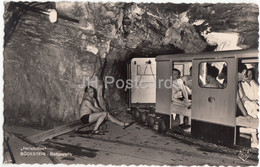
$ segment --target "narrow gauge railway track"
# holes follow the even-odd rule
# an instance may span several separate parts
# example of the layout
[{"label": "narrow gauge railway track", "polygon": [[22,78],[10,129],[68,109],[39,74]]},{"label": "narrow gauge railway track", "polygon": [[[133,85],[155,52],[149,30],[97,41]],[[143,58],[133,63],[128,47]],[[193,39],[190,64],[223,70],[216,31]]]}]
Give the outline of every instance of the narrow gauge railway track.
[{"label": "narrow gauge railway track", "polygon": [[[179,148],[173,149],[166,148],[162,148],[157,146],[153,146],[145,144],[141,144],[114,139],[105,139],[100,137],[89,135],[76,135],[73,137],[77,137],[84,138],[90,140],[94,140],[100,143],[101,142],[113,144],[118,144],[124,147],[124,146],[129,147],[135,148],[148,149],[152,151],[157,152],[159,151],[168,153],[171,155],[184,155],[188,157],[192,157],[198,159],[202,159],[200,158],[205,157],[208,159],[214,159],[220,162],[224,160],[221,158],[223,155],[230,158],[235,160],[237,156],[237,154],[233,154],[233,156],[230,156],[230,152],[221,151],[207,148],[203,147],[202,148],[197,150],[202,152],[200,153],[185,151]],[[74,144],[69,144],[64,140],[59,141],[59,138],[57,138],[57,141],[49,140],[45,141],[54,146],[73,147],[82,148],[84,151],[85,147],[73,145]],[[102,148],[96,148],[94,149],[103,152],[105,152],[115,154],[132,157],[141,159],[150,160],[148,159],[143,157],[139,157],[135,155],[131,154],[126,154],[111,150],[107,150]],[[242,165],[246,165],[245,163],[249,163],[253,161],[257,162],[257,159],[251,156],[247,159],[250,161],[244,163],[241,161],[237,158],[237,164]],[[216,156],[218,153],[221,157]],[[160,161],[154,160],[154,162],[158,162]],[[204,152],[209,152],[205,155]],[[86,149],[89,150],[90,148]],[[209,154],[212,153],[212,155]]]},{"label": "narrow gauge railway track", "polygon": [[[56,148],[57,146],[60,147],[70,147],[72,149],[76,149],[82,151],[87,151],[91,153],[95,153],[99,151],[108,153],[113,154],[129,157],[146,160],[152,162],[160,163],[162,165],[167,165],[165,162],[156,160],[154,159],[149,158],[141,157],[131,154],[127,154],[118,152],[111,150],[108,151],[104,149],[92,149],[84,147],[72,145],[73,144],[68,144],[61,142],[57,142],[49,140],[46,140],[43,145],[50,147]],[[87,139],[92,139],[101,141],[103,140],[98,139],[90,138]],[[131,145],[123,144],[129,146]],[[168,165],[172,165],[173,164],[168,164]],[[109,143],[113,143],[115,142],[111,142]],[[147,147],[142,147],[145,148]]]},{"label": "narrow gauge railway track", "polygon": [[[222,154],[230,154],[237,155],[239,154],[241,150],[245,150],[249,151],[251,155],[249,159],[253,160],[258,161],[258,149],[254,149],[242,146],[235,145],[230,147],[223,146],[215,144],[192,137],[191,134],[184,131],[183,130],[173,129],[170,130],[166,128],[165,122],[161,120],[157,118],[156,119],[155,113],[151,114],[145,113],[143,108],[140,110],[134,110],[131,114],[133,119],[135,119],[140,126],[147,126],[153,129],[157,121],[158,125],[158,130],[156,130],[159,134],[169,136],[176,139],[180,140],[185,143],[199,146],[200,147],[205,147],[203,148],[206,152],[206,150],[210,152],[218,152]],[[154,126],[149,125],[152,123],[153,125]],[[147,109],[145,109],[145,110],[149,110]],[[151,115],[153,116],[148,116]]]},{"label": "narrow gauge railway track", "polygon": [[[238,149],[244,149],[240,147],[238,147],[234,148],[234,149],[216,145],[211,143],[206,142],[196,139],[191,138],[186,136],[175,134],[171,132],[167,132],[167,133],[162,135],[170,137],[179,140],[184,143],[194,145],[198,147],[202,150],[204,150],[208,152],[212,152],[229,155],[231,154],[235,156],[239,155],[240,150]],[[112,143],[138,147],[152,149],[152,150],[163,151],[171,153],[185,154],[186,155],[200,158],[200,155],[190,153],[190,152],[179,150],[181,149],[172,150],[174,149],[163,148],[155,146],[153,146],[145,144],[136,144],[138,143],[127,142],[120,140],[106,139],[98,137],[94,137],[90,135],[87,136],[83,135],[79,135],[79,137],[90,139],[98,140],[100,141]],[[258,153],[255,151],[250,150],[251,156],[248,158],[249,160],[258,161]]]}]

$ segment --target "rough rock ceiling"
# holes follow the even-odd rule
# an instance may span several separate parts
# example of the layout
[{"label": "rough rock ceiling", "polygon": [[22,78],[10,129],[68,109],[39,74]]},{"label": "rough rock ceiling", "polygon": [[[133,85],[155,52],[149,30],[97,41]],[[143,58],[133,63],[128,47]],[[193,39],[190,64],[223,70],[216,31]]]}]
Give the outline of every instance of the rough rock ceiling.
[{"label": "rough rock ceiling", "polygon": [[[139,55],[155,55],[159,53],[189,52],[193,52],[204,51],[196,48],[196,38],[194,39],[194,33],[191,26],[195,28],[201,38],[200,34],[211,32],[237,32],[240,36],[239,44],[244,48],[258,47],[258,29],[259,25],[258,21],[259,9],[256,4],[184,4],[162,3],[142,3],[138,4],[134,3],[109,3],[103,4],[99,3],[67,2],[47,3],[26,2],[24,4],[46,10],[49,8],[56,8],[60,16],[65,16],[79,21],[78,25],[90,30],[93,25],[95,28],[95,35],[100,39],[104,41],[112,38],[111,45],[117,48],[123,47],[131,50]],[[5,15],[5,21],[7,30],[6,33],[9,37],[14,30],[20,16],[24,13],[28,13],[26,8],[22,7],[13,7],[13,5],[9,5],[8,10]],[[171,36],[175,36],[175,38],[164,39],[167,33]],[[123,41],[117,34],[119,30],[123,36]],[[115,28],[117,32],[113,32],[112,24],[116,24]],[[197,22],[202,20],[204,22],[197,26]],[[201,45],[204,45],[203,42],[197,42]],[[149,32],[148,36],[143,32]],[[10,16],[16,16],[15,19]]]},{"label": "rough rock ceiling", "polygon": [[[179,19],[182,21],[187,21],[191,24],[195,24],[199,20],[205,20],[201,25],[194,25],[200,34],[206,31],[209,32],[235,32],[240,34],[240,39],[239,44],[243,48],[258,47],[258,31],[259,25],[258,21],[259,9],[257,4],[244,4],[246,3],[236,4],[232,3],[228,4],[223,4],[219,3],[213,4],[184,4],[162,3],[139,3],[136,8],[134,3],[119,3],[111,5],[107,5],[107,9],[114,5],[121,7],[124,11],[123,23],[124,27],[124,35],[126,36],[135,31],[134,28],[138,29],[142,32],[143,28],[140,28],[138,21],[142,19],[141,24],[146,24],[144,25],[157,33],[155,34],[165,34],[166,30],[172,25],[168,24],[175,24],[174,20]],[[59,11],[64,14],[70,14],[70,16],[79,18],[86,15],[85,11],[78,12],[79,4],[70,4],[68,8],[64,8],[63,3],[56,6]],[[155,46],[164,45],[159,41],[150,41],[142,42],[142,44],[150,44],[148,45],[141,45],[139,48],[145,49],[139,52],[146,53],[146,49],[148,54],[152,53],[151,47],[155,52],[171,52],[175,48],[167,49],[163,48],[157,51]],[[171,44],[187,52],[186,49],[179,46],[175,43],[169,43]],[[164,21],[168,19],[168,22]]]},{"label": "rough rock ceiling", "polygon": [[205,21],[204,23],[197,27],[200,32],[202,32],[210,28],[210,32],[235,32],[240,34],[241,38],[239,45],[246,45],[246,47],[258,47],[258,41],[259,35],[258,37],[259,25],[258,19],[259,13],[259,8],[257,4],[223,4],[217,3],[219,4],[194,4],[190,6],[188,14],[189,18],[189,22],[193,23],[200,19]]}]

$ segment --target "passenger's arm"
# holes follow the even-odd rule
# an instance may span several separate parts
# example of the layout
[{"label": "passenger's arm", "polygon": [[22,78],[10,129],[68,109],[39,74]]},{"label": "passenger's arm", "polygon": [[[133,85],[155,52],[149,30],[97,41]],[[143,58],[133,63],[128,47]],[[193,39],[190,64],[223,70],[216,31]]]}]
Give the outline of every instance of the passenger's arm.
[{"label": "passenger's arm", "polygon": [[238,107],[244,116],[249,116],[242,102],[242,98],[240,98],[245,96],[241,86],[242,86],[241,83],[238,83],[238,89],[237,96],[236,100]]},{"label": "passenger's arm", "polygon": [[238,84],[239,90],[240,98],[243,103],[247,101],[254,102],[258,104],[258,99],[256,100],[249,99],[245,93],[242,85],[241,84],[241,83]]},{"label": "passenger's arm", "polygon": [[259,87],[258,83],[254,80],[252,80],[254,85],[253,84],[254,88],[254,90],[255,90],[257,95],[256,96],[256,100],[255,101],[258,105],[259,103],[259,96],[258,95]]},{"label": "passenger's arm", "polygon": [[237,92],[237,96],[236,100],[238,107],[244,116],[249,116],[245,108],[244,107],[243,103],[241,101],[239,96],[239,92]]},{"label": "passenger's arm", "polygon": [[187,86],[183,85],[182,86],[182,92],[184,97],[186,101],[190,101],[188,98],[188,93],[185,87]]},{"label": "passenger's arm", "polygon": [[184,97],[185,101],[189,102],[192,101],[188,99],[188,93],[186,89],[186,87],[181,79],[179,79],[178,82],[179,86]]},{"label": "passenger's arm", "polygon": [[180,79],[182,79],[184,88],[189,96],[190,95],[192,94],[192,90],[191,89],[192,87],[191,80],[189,80],[188,76],[184,76]]},{"label": "passenger's arm", "polygon": [[188,95],[192,95],[192,91],[188,86],[184,86],[186,91],[188,94]]},{"label": "passenger's arm", "polygon": [[249,100],[245,94],[244,90],[243,89],[242,85],[239,81],[238,86],[238,93],[240,101],[244,103],[245,101]]}]

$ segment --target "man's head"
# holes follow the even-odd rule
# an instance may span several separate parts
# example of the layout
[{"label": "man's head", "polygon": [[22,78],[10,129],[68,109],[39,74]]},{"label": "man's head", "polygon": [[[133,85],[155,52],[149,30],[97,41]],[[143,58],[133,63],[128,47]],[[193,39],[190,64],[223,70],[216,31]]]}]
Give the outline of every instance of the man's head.
[{"label": "man's head", "polygon": [[215,66],[210,66],[208,69],[206,79],[207,83],[209,83],[212,79],[216,79],[217,75],[218,77],[219,71]]},{"label": "man's head", "polygon": [[241,73],[245,70],[247,70],[247,69],[246,65],[242,63],[239,61],[238,64],[238,72]]},{"label": "man's head", "polygon": [[95,89],[91,86],[87,86],[85,89],[85,93],[88,94],[89,97],[95,97]]},{"label": "man's head", "polygon": [[248,69],[246,73],[247,79],[247,80],[252,81],[250,80],[254,79],[255,73],[253,68],[249,68],[251,69]]},{"label": "man's head", "polygon": [[176,80],[180,78],[180,71],[178,69],[174,68],[173,71],[173,80]]},{"label": "man's head", "polygon": [[242,81],[246,79],[246,73],[247,69],[246,65],[241,63],[240,61],[238,64],[238,73],[237,78],[238,76],[238,81]]}]

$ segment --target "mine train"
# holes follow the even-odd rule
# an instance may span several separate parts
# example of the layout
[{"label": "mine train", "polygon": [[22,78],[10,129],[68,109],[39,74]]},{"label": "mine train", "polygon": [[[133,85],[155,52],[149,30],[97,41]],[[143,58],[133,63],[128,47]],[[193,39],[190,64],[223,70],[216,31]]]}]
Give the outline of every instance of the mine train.
[{"label": "mine train", "polygon": [[[239,140],[241,127],[258,129],[258,119],[246,119],[239,110],[237,106],[236,99],[238,83],[238,69],[239,63],[243,63],[249,68],[255,68],[255,79],[258,83],[258,49],[248,49],[246,50],[210,52],[191,54],[179,54],[159,55],[154,58],[133,58],[128,64],[128,79],[137,80],[136,86],[128,90],[129,92],[129,111],[137,121],[161,132],[169,131],[174,132],[174,126],[178,125],[178,117],[172,117],[177,114],[191,118],[191,131],[187,134],[193,137],[213,143],[226,146],[235,146]],[[169,85],[173,69],[176,68],[181,72],[181,76],[190,75],[190,67],[192,67],[192,105],[191,109],[186,108],[182,108],[176,105],[173,110],[171,108],[172,91]],[[214,88],[204,87],[206,80],[206,76],[208,65],[215,66],[220,72],[225,65],[227,68],[227,83],[225,87],[221,88]],[[217,78],[220,83],[224,81]]]}]

